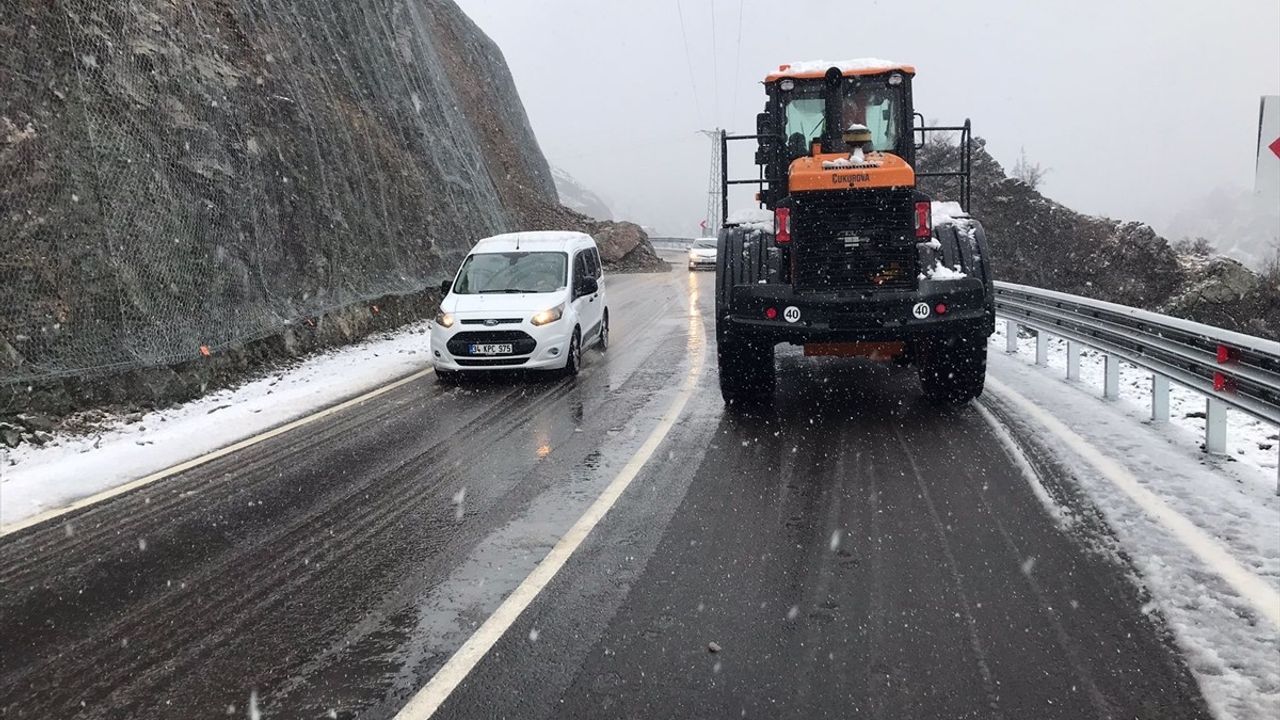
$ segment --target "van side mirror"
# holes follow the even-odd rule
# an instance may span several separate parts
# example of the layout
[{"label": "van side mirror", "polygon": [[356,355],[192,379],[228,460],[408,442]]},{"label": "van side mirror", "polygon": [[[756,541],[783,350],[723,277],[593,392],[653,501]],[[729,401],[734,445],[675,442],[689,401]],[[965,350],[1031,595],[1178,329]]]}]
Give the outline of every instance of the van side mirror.
[{"label": "van side mirror", "polygon": [[441,282],[440,286],[440,290],[442,297],[446,295],[450,292],[453,282],[451,279],[446,279]]}]

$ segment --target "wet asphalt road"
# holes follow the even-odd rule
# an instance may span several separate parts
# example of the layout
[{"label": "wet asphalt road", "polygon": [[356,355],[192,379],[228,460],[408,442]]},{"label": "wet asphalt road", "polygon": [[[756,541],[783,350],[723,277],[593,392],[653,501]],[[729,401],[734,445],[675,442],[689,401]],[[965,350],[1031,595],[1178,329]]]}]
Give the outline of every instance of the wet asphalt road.
[{"label": "wet asphalt road", "polygon": [[264,718],[391,718],[531,570],[634,454],[684,381],[697,352],[705,359],[695,394],[665,442],[576,554],[441,708],[437,718],[772,717],[819,718],[1207,718],[1197,687],[1121,565],[1048,515],[975,407],[942,412],[921,402],[912,373],[845,360],[820,362],[783,354],[777,409],[753,418],[727,415],[716,390],[710,315],[712,276],[676,270],[671,275],[610,277],[613,348],[587,356],[585,372],[573,381],[512,377],[446,389],[429,377],[325,420],[64,519],[0,540],[0,715],[7,718],[218,718],[246,716],[252,693]]}]

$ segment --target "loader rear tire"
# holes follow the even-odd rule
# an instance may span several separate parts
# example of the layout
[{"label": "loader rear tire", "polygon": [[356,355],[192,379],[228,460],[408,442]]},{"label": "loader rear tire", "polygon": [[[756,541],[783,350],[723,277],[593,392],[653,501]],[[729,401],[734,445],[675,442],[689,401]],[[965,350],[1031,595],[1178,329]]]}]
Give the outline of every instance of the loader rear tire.
[{"label": "loader rear tire", "polygon": [[987,346],[986,338],[975,334],[925,342],[919,352],[919,379],[926,398],[939,404],[962,405],[980,396],[984,389],[986,372]]}]

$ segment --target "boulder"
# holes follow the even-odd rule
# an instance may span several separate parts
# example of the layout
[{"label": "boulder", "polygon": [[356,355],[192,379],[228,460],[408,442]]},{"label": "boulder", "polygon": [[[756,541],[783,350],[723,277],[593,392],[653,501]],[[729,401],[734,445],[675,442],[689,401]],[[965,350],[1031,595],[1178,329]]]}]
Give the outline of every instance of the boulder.
[{"label": "boulder", "polygon": [[589,230],[599,246],[602,260],[608,268],[615,271],[658,270],[667,268],[667,264],[658,257],[649,241],[647,233],[639,226],[630,222],[617,222],[607,221],[598,224]]},{"label": "boulder", "polygon": [[5,423],[0,423],[0,444],[10,448],[16,448],[20,443],[22,439],[22,431],[19,427]]},{"label": "boulder", "polygon": [[617,263],[632,252],[637,246],[648,241],[647,233],[638,225],[628,222],[604,222],[592,234],[599,247],[602,260],[607,264]]}]

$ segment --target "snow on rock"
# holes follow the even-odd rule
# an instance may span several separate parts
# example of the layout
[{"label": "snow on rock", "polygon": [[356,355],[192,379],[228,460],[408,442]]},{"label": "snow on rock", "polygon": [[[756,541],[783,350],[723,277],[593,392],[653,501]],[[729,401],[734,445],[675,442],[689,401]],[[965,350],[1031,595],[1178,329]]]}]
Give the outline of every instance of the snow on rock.
[{"label": "snow on rock", "polygon": [[777,74],[784,75],[799,75],[815,73],[824,73],[832,67],[836,67],[843,73],[872,70],[885,70],[902,67],[902,63],[876,58],[858,58],[854,59],[833,61],[825,60],[815,60],[794,62],[781,66]]}]

